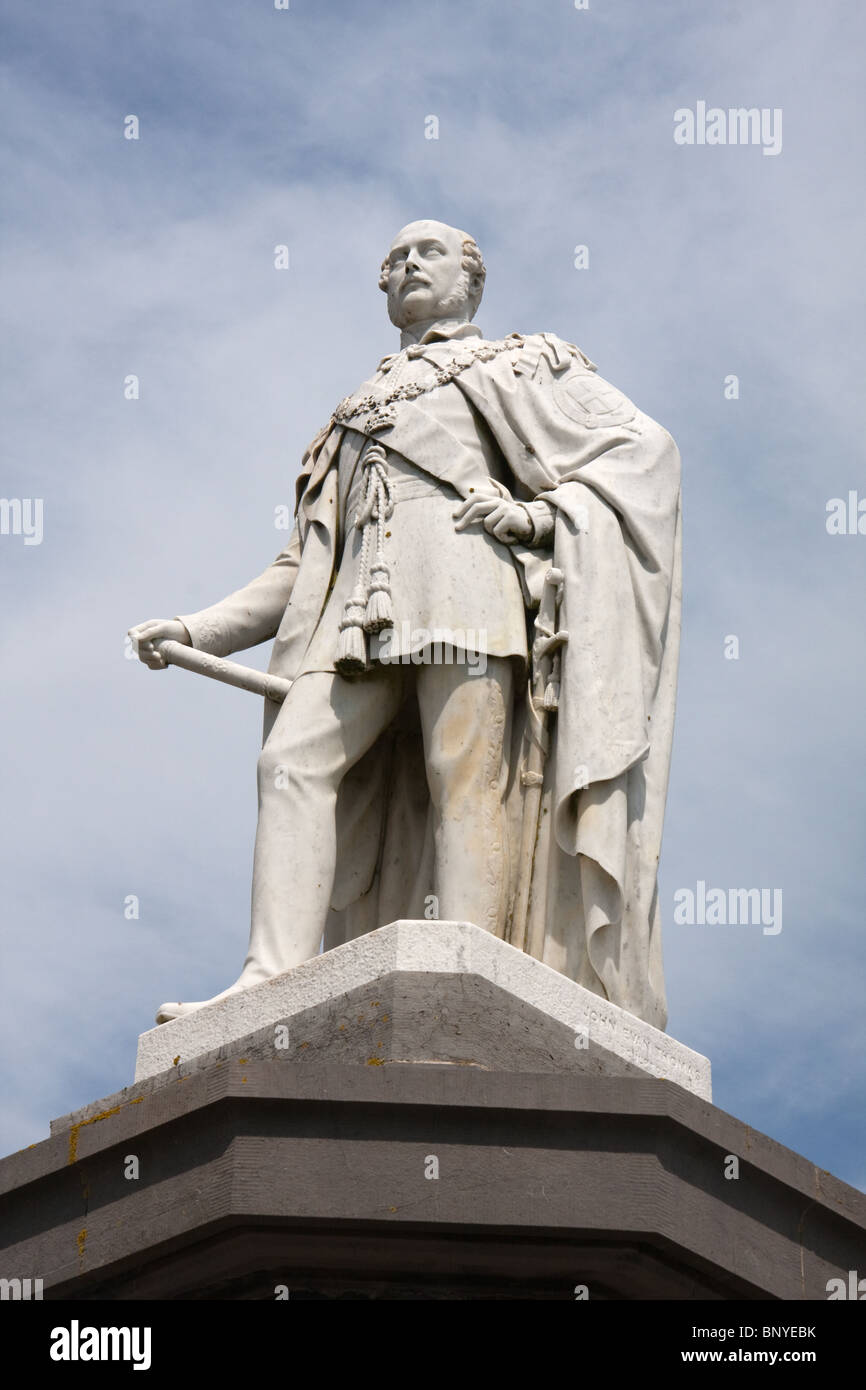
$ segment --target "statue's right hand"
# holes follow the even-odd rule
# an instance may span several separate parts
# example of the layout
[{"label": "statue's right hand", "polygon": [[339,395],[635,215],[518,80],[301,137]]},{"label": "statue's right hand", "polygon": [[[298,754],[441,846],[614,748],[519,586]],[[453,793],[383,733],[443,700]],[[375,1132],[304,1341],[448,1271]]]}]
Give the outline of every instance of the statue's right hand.
[{"label": "statue's right hand", "polygon": [[147,621],[130,629],[127,633],[136,649],[140,660],[152,670],[165,669],[167,664],[154,643],[164,640],[173,640],[185,645],[192,646],[192,641],[186,626],[179,620],[158,619]]}]

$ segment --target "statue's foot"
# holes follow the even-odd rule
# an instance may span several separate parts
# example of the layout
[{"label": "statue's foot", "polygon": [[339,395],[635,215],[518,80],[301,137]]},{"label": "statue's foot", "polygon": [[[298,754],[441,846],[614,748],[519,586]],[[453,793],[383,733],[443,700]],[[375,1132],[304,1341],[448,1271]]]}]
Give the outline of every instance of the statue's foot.
[{"label": "statue's foot", "polygon": [[169,1002],[161,1004],[156,1014],[156,1024],[162,1024],[187,1015],[210,1004],[218,1002],[249,987],[249,984],[238,981],[234,984],[212,998],[203,1001],[189,1002]]},{"label": "statue's foot", "polygon": [[159,1006],[156,1015],[156,1024],[168,1022],[192,1012],[212,1001],[200,1001],[198,1002],[166,1002]]}]

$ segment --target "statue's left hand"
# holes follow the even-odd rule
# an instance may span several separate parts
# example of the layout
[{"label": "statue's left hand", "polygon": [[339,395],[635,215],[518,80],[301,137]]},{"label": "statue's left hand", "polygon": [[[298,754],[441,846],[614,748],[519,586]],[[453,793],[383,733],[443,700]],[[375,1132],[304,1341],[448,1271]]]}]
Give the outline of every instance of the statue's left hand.
[{"label": "statue's left hand", "polygon": [[504,499],[500,496],[490,496],[484,497],[472,496],[465,499],[454,515],[456,530],[460,531],[473,524],[481,522],[487,532],[505,543],[530,540],[534,532],[533,524],[524,506],[517,502]]}]

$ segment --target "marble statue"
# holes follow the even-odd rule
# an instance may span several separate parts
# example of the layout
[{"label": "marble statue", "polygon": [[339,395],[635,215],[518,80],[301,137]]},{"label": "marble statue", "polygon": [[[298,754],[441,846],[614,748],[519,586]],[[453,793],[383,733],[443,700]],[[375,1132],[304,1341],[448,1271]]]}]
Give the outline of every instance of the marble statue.
[{"label": "marble statue", "polygon": [[[425,219],[402,228],[381,265],[380,282],[401,344],[352,395],[341,401],[304,456],[297,486],[296,525],[287,545],[259,577],[207,609],[130,629],[143,663],[163,670],[170,644],[185,644],[211,661],[273,639],[269,671],[287,694],[265,700],[249,948],[241,974],[217,999],[285,972],[319,952],[400,918],[468,920],[537,955],[542,961],[658,1028],[666,1025],[657,875],[672,737],[680,623],[680,459],[673,438],[602,377],[581,349],[547,331],[487,340],[474,322],[487,274],[476,241],[456,228]],[[163,1023],[212,1001],[164,1003],[156,1019]]]}]

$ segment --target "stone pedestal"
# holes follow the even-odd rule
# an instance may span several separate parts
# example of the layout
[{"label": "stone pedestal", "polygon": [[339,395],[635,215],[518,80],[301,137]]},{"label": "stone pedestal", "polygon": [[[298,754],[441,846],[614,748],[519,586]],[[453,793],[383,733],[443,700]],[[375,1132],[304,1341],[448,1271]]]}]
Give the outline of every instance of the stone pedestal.
[{"label": "stone pedestal", "polygon": [[707,1061],[469,924],[401,921],[310,962],[289,975],[141,1036],[135,1085],[53,1123],[51,1138],[0,1162],[0,1276],[43,1279],[45,1298],[125,1299],[428,1298],[574,1299],[577,1288],[591,1299],[826,1299],[827,1282],[860,1267],[866,1234],[866,1197],[710,1104]]},{"label": "stone pedestal", "polygon": [[141,1035],[135,1082],[155,1081],[178,1066],[184,1073],[231,1057],[298,1062],[321,1061],[368,1065],[404,1062],[474,1065],[501,1072],[536,1072],[665,1078],[706,1099],[711,1098],[710,1062],[670,1037],[469,922],[398,921],[308,961],[291,972]]}]

